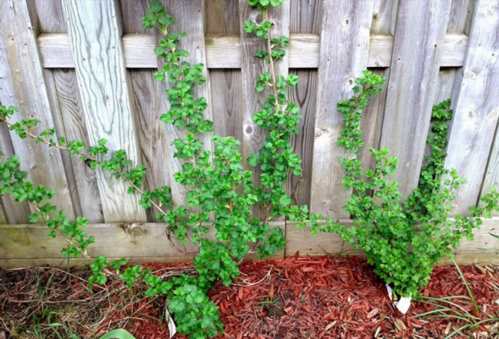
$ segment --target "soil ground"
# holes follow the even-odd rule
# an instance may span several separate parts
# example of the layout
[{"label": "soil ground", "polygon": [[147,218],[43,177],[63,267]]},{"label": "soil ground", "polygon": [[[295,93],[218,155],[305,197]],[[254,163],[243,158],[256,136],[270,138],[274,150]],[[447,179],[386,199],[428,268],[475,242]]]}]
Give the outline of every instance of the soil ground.
[{"label": "soil ground", "polygon": [[[446,338],[499,338],[499,266],[462,266],[462,277],[454,265],[442,266],[435,269],[429,286],[423,291],[421,299],[413,303],[407,315],[403,316],[396,311],[388,298],[383,283],[377,279],[364,259],[356,257],[295,257],[278,260],[247,262],[241,266],[241,276],[231,288],[216,286],[209,295],[220,307],[225,333],[219,338]],[[164,300],[142,298],[139,290],[129,291],[118,281],[112,281],[103,287],[95,287],[91,292],[87,286],[88,270],[79,268],[67,270],[53,267],[39,267],[13,270],[0,270],[0,338],[95,338],[113,328],[126,328],[138,338],[168,338],[167,329],[164,320]],[[158,275],[173,274],[189,268],[186,264],[167,265],[148,264]]]}]

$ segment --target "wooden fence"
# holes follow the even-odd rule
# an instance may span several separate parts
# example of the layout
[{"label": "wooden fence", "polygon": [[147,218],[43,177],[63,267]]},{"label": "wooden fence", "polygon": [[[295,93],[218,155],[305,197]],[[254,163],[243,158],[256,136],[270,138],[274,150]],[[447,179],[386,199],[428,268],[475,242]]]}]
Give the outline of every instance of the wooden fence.
[{"label": "wooden fence", "polygon": [[[312,210],[341,218],[348,218],[343,209],[346,196],[341,184],[340,151],[335,143],[341,127],[341,119],[335,108],[337,100],[350,94],[353,79],[367,66],[387,78],[385,91],[370,104],[363,121],[367,144],[362,160],[367,167],[371,162],[366,148],[386,146],[399,158],[398,180],[404,196],[416,186],[424,154],[432,104],[452,96],[455,115],[451,130],[447,166],[456,168],[468,181],[459,191],[455,209],[459,213],[476,204],[480,195],[499,183],[499,137],[496,133],[499,115],[499,0],[287,0],[281,9],[272,13],[278,32],[290,36],[289,56],[280,63],[281,71],[299,74],[301,84],[290,94],[300,105],[303,116],[299,134],[293,142],[303,161],[303,177],[290,179],[287,187],[298,202],[308,204]],[[54,127],[60,136],[85,139],[90,145],[100,138],[106,138],[113,149],[125,149],[134,161],[144,163],[148,170],[147,183],[149,187],[170,184],[176,201],[182,200],[182,191],[172,178],[179,165],[172,155],[171,141],[177,136],[175,129],[160,122],[159,117],[168,107],[162,86],[151,76],[158,64],[153,52],[156,37],[143,29],[141,21],[148,1],[120,0],[1,0],[0,8],[0,103],[20,107],[20,116],[35,114],[44,127]],[[56,189],[56,203],[70,216],[85,215],[92,224],[89,231],[98,238],[91,255],[126,256],[139,260],[176,260],[186,257],[167,243],[163,225],[157,223],[137,205],[137,197],[126,194],[126,187],[99,172],[95,173],[68,155],[18,138],[1,125],[0,146],[4,155],[17,154],[33,180]],[[262,99],[254,91],[255,77],[260,66],[253,56],[258,43],[240,32],[243,22],[251,12],[245,0],[163,0],[177,20],[174,28],[188,34],[181,44],[191,53],[190,60],[205,64],[209,82],[199,91],[209,99],[208,115],[213,119],[217,134],[236,136],[241,141],[243,154],[248,155],[262,144],[262,135],[251,120]],[[48,240],[45,226],[26,224],[29,207],[3,197],[0,217],[0,261],[1,265],[13,266],[36,263],[60,263],[61,240]],[[311,236],[284,221],[278,225],[286,230],[287,246],[281,255],[349,252],[334,235]],[[461,261],[499,262],[498,216],[491,219],[477,232],[475,241],[464,242],[457,253]]]}]

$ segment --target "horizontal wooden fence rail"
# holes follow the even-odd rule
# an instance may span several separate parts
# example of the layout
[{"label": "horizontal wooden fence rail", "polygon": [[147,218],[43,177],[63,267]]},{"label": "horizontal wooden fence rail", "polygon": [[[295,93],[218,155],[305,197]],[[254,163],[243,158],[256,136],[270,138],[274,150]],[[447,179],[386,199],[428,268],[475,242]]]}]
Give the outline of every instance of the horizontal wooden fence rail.
[{"label": "horizontal wooden fence rail", "polygon": [[[417,184],[425,153],[432,105],[451,97],[455,114],[451,127],[446,166],[457,170],[467,181],[459,191],[453,210],[460,213],[476,205],[481,195],[499,186],[499,57],[499,0],[284,0],[283,6],[272,14],[277,33],[290,36],[289,53],[278,65],[281,74],[292,73],[300,77],[298,86],[289,91],[290,96],[300,107],[302,119],[297,136],[291,141],[302,160],[303,176],[290,178],[286,187],[294,199],[314,211],[349,222],[344,206],[349,194],[342,187],[343,173],[338,160],[342,151],[336,144],[343,119],[336,109],[337,101],[350,96],[354,79],[367,67],[385,77],[385,89],[369,105],[363,117],[362,127],[365,135],[361,161],[365,167],[374,165],[368,149],[386,146],[400,159],[396,179],[405,197]],[[174,156],[173,141],[181,132],[158,119],[170,107],[164,93],[168,86],[154,80],[153,74],[159,63],[154,53],[157,36],[143,28],[142,18],[150,0],[0,0],[0,103],[19,107],[18,119],[35,114],[43,128],[54,128],[58,135],[92,144],[99,138],[107,138],[112,149],[125,148],[135,162],[144,164],[147,169],[147,189],[169,184],[175,202],[182,202],[186,191],[174,180],[181,163]],[[152,213],[139,207],[136,196],[127,195],[125,186],[116,186],[113,179],[100,172],[96,172],[67,154],[20,138],[0,125],[0,151],[6,155],[17,155],[33,182],[51,187],[56,191],[55,203],[71,217],[84,216],[91,222],[89,231],[98,240],[89,255],[126,256],[136,261],[176,261],[190,258],[196,249],[180,252],[166,238],[164,224],[156,223]],[[187,33],[180,46],[190,52],[189,61],[202,64],[207,81],[198,92],[209,101],[205,116],[213,121],[216,134],[237,137],[244,157],[260,148],[264,137],[252,119],[264,98],[253,89],[261,64],[253,55],[260,46],[243,32],[244,20],[251,11],[246,0],[161,0],[176,19],[173,30]],[[65,242],[61,239],[48,239],[45,225],[27,225],[30,207],[3,196],[0,202],[0,266],[61,263],[59,251]],[[334,234],[312,235],[283,220],[276,225],[284,229],[288,245],[279,255],[352,253]],[[475,234],[475,240],[464,242],[456,253],[461,262],[499,263],[499,215],[494,215]]]},{"label": "horizontal wooden fence rail", "polygon": [[[206,36],[207,67],[211,69],[232,69],[241,68],[241,44],[239,36]],[[75,68],[70,41],[68,34],[53,33],[51,34],[43,34],[38,37],[38,42],[43,68]],[[157,68],[157,58],[154,53],[154,48],[156,43],[154,35],[142,34],[128,34],[123,36],[123,44],[126,68]],[[315,34],[291,34],[289,49],[289,68],[298,69],[318,68],[319,60],[319,36]],[[441,56],[439,60],[440,67],[459,67],[463,65],[467,42],[467,36],[462,34],[447,34],[442,42],[441,51]],[[374,35],[370,37],[368,67],[375,68],[384,68],[389,67],[391,61],[393,42],[393,37],[385,35]]]},{"label": "horizontal wooden fence rail", "polygon": [[[96,242],[89,250],[90,258],[101,255],[111,258],[127,257],[136,262],[160,261],[175,262],[187,261],[195,255],[196,249],[191,246],[185,246],[177,242],[171,243],[166,234],[166,225],[161,223],[111,223],[107,224],[89,224],[88,233],[96,237]],[[55,239],[48,237],[48,227],[40,225],[6,225],[0,227],[0,267],[17,267],[25,265],[33,265],[56,264],[69,265],[87,263],[92,259],[72,259],[69,263],[60,257],[60,250],[66,245],[62,239]],[[360,255],[344,244],[335,234],[319,234],[313,237],[305,230],[300,230],[290,223],[274,223],[274,227],[287,228],[287,243],[285,249],[277,253],[276,257],[292,256],[298,253],[302,255]],[[463,241],[455,253],[457,261],[464,263],[499,264],[499,216],[485,221],[482,227],[476,231],[474,241]]]}]

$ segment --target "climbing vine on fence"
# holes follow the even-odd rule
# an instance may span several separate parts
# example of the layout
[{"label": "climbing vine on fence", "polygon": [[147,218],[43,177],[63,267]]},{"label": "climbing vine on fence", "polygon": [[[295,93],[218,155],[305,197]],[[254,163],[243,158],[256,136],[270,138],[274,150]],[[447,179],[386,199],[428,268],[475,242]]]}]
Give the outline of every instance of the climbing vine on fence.
[{"label": "climbing vine on fence", "polygon": [[417,296],[420,289],[428,283],[433,267],[444,257],[451,255],[463,237],[472,237],[472,231],[482,224],[481,216],[490,216],[491,211],[498,210],[499,194],[494,191],[483,196],[478,207],[472,207],[467,215],[460,215],[450,218],[455,192],[463,181],[454,170],[444,168],[447,144],[449,120],[453,117],[449,99],[433,106],[430,133],[427,141],[430,151],[425,160],[419,181],[419,185],[404,202],[401,198],[397,183],[392,178],[397,167],[397,158],[390,156],[388,148],[370,149],[375,164],[373,168],[363,169],[360,158],[360,151],[363,144],[363,135],[361,127],[361,119],[370,98],[381,91],[384,78],[366,70],[356,81],[353,98],[338,102],[337,109],[343,116],[344,124],[338,143],[346,152],[346,156],[341,160],[344,171],[344,185],[352,194],[345,207],[353,220],[353,225],[349,227],[333,222],[318,226],[319,229],[335,232],[354,247],[362,250],[366,255],[369,263],[373,265],[376,273],[388,284],[392,286],[399,296]]},{"label": "climbing vine on fence", "polygon": [[[167,297],[168,306],[176,321],[178,330],[195,338],[211,337],[223,329],[216,306],[208,299],[207,292],[217,280],[228,286],[239,273],[239,264],[250,252],[262,256],[272,255],[284,245],[282,229],[270,225],[272,220],[281,217],[306,220],[306,208],[294,205],[283,186],[290,172],[301,175],[301,162],[290,145],[290,139],[297,130],[299,119],[298,106],[287,98],[288,87],[296,86],[298,79],[295,75],[285,76],[277,74],[275,64],[284,56],[288,37],[271,37],[272,22],[268,15],[268,7],[280,5],[281,1],[248,1],[267,18],[260,23],[247,21],[246,31],[261,37],[264,48],[256,54],[268,68],[258,79],[254,89],[259,92],[270,92],[261,110],[255,114],[255,123],[266,133],[266,140],[260,151],[249,158],[247,162],[258,169],[256,179],[250,170],[244,168],[239,143],[234,137],[221,137],[212,133],[213,123],[203,116],[208,104],[205,98],[195,96],[195,89],[206,81],[203,65],[186,62],[187,52],[178,46],[184,34],[170,31],[174,20],[159,2],[152,3],[144,19],[144,27],[157,29],[161,36],[154,52],[163,63],[154,78],[167,82],[166,94],[170,103],[170,110],[161,116],[161,120],[181,131],[182,137],[174,140],[175,156],[181,163],[181,169],[175,175],[175,180],[186,188],[186,198],[184,203],[174,206],[169,187],[163,186],[150,190],[144,189],[145,167],[131,163],[124,150],[109,150],[105,139],[88,148],[83,141],[58,138],[54,129],[39,130],[39,122],[35,117],[13,121],[15,108],[1,106],[0,120],[6,122],[8,127],[22,138],[29,138],[78,157],[93,169],[99,169],[128,184],[129,193],[139,194],[141,207],[155,209],[156,218],[167,225],[169,237],[185,242],[190,241],[200,248],[194,260],[195,275],[184,274],[165,280],[138,265],[127,265],[124,259],[110,261],[104,257],[97,257],[91,265],[91,284],[105,284],[109,276],[116,276],[131,288],[138,284],[146,286],[145,295],[150,297],[162,295]],[[88,256],[87,249],[95,240],[84,232],[88,222],[82,217],[72,222],[50,202],[53,192],[43,186],[34,186],[19,167],[19,161],[14,157],[2,163],[2,194],[11,194],[16,200],[29,202],[36,208],[30,220],[49,224],[50,235],[63,234],[70,242],[63,252],[67,257]],[[210,138],[214,149],[205,149],[205,138]],[[256,207],[265,212],[257,217],[252,213]]]}]

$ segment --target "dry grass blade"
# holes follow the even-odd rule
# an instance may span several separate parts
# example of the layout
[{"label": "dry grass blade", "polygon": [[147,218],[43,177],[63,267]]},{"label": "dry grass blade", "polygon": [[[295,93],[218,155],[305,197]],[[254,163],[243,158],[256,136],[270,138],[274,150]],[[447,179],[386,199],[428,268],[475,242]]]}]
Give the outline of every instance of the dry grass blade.
[{"label": "dry grass blade", "polygon": [[469,296],[474,307],[475,314],[479,314],[480,313],[480,309],[476,300],[476,298],[469,284],[459,266],[456,262],[454,258],[452,258],[452,261],[466,289]]},{"label": "dry grass blade", "polygon": [[468,324],[461,327],[457,329],[453,332],[446,336],[445,339],[449,339],[453,337],[458,334],[460,334],[464,335],[463,332],[466,329],[471,328],[475,328],[482,324],[490,322],[499,322],[499,318],[488,318],[490,319],[485,319],[481,321],[472,324]]}]

